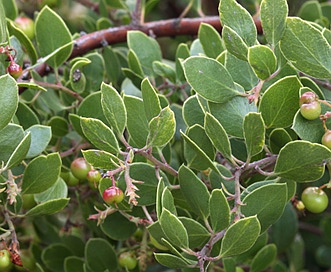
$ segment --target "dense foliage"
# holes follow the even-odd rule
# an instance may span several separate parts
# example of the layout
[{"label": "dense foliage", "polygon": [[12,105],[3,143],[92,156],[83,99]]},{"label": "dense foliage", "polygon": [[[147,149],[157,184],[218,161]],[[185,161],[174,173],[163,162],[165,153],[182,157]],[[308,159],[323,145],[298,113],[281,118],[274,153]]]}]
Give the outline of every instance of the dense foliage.
[{"label": "dense foliage", "polygon": [[331,268],[331,216],[329,207],[331,158],[331,84],[331,4],[314,1],[259,0],[239,1],[231,0],[211,1],[189,0],[182,1],[130,0],[71,1],[66,0],[17,1],[0,1],[0,163],[1,234],[0,271],[84,271],[88,272],[145,271],[325,271]]}]

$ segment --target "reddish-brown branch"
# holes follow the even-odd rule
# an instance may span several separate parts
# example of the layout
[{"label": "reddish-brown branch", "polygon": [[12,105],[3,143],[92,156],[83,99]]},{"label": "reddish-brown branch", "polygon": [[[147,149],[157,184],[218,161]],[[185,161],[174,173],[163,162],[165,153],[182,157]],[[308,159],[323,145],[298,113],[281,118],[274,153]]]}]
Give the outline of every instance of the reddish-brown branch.
[{"label": "reddish-brown branch", "polygon": [[[74,44],[74,48],[70,58],[83,55],[88,52],[94,49],[99,48],[105,45],[109,45],[124,42],[126,42],[127,32],[131,30],[139,30],[149,35],[152,35],[156,37],[166,37],[181,35],[197,35],[201,23],[206,23],[212,25],[216,30],[221,31],[221,24],[218,16],[206,16],[208,17],[196,18],[172,19],[159,21],[149,22],[139,26],[132,26],[130,25],[111,28],[84,35],[77,39]],[[255,22],[258,34],[262,34],[261,22],[257,19]]]}]

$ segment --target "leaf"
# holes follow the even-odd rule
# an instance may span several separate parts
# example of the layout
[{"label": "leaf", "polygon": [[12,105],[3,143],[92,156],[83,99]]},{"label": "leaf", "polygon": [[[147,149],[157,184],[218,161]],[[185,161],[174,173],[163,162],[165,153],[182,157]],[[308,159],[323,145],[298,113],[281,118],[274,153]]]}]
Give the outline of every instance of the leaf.
[{"label": "leaf", "polygon": [[225,46],[228,52],[230,53],[239,59],[245,61],[247,61],[248,48],[247,46],[241,37],[231,28],[226,25],[222,28],[222,35]]},{"label": "leaf", "polygon": [[144,77],[144,73],[142,69],[141,65],[138,58],[136,54],[133,50],[129,50],[128,55],[128,61],[129,69],[135,74],[139,77],[143,78]]},{"label": "leaf", "polygon": [[196,95],[193,95],[184,101],[183,108],[183,118],[187,126],[192,126],[196,124],[198,124],[202,126],[204,125],[204,115],[205,115],[203,110]]},{"label": "leaf", "polygon": [[39,124],[39,120],[38,117],[34,111],[26,104],[19,101],[18,106],[16,113],[16,116],[20,124],[22,125],[23,129],[27,129],[31,126],[36,125],[34,124]]},{"label": "leaf", "polygon": [[[157,218],[158,218],[161,216],[162,208],[163,203],[162,205],[163,200],[162,199],[163,193],[166,187],[165,188],[165,184],[163,180],[164,179],[160,179],[158,185],[157,184],[156,199],[156,210]],[[166,207],[168,210],[170,209]]]},{"label": "leaf", "polygon": [[306,141],[300,140],[302,141],[293,141],[287,144],[281,149],[278,157],[276,163],[274,171],[276,175],[281,177],[299,182],[310,182],[319,179],[323,175],[325,167],[324,165],[327,160],[330,160],[331,156],[331,151],[323,145],[319,144],[314,144]]},{"label": "leaf", "polygon": [[173,137],[175,133],[176,125],[175,120],[174,113],[169,107],[165,107],[167,108],[162,109],[159,115],[151,119],[149,123],[149,132],[147,140],[147,142],[150,146],[161,147],[165,146]]},{"label": "leaf", "polygon": [[116,154],[119,152],[119,148],[117,140],[112,130],[107,126],[100,120],[92,118],[86,118],[82,117],[80,118],[81,122],[81,126],[84,134],[89,141],[96,147],[102,150],[104,150],[111,153]]},{"label": "leaf", "polygon": [[107,120],[112,128],[118,135],[122,135],[126,126],[127,120],[127,114],[123,99],[122,98],[114,87],[111,86],[104,83],[102,83],[101,88],[101,104],[103,112]]},{"label": "leaf", "polygon": [[161,111],[161,107],[159,98],[156,91],[150,82],[148,78],[147,78],[142,81],[141,88],[142,96],[144,104],[144,108],[147,120],[150,122],[152,118],[153,118],[159,115]]},{"label": "leaf", "polygon": [[229,204],[222,190],[220,189],[214,189],[212,192],[209,203],[210,217],[211,225],[214,232],[219,232],[225,229],[229,226],[230,222],[230,209]]},{"label": "leaf", "polygon": [[291,125],[293,121],[294,116],[299,108],[299,91],[302,86],[300,82],[296,76],[286,76],[273,84],[265,91],[260,102],[259,110],[261,113],[267,128],[274,127],[286,127]]},{"label": "leaf", "polygon": [[81,57],[77,57],[70,62],[71,66],[69,79],[71,84],[72,89],[78,93],[81,93],[85,91],[86,85],[86,77],[84,73],[82,73],[82,68],[86,65],[90,64],[91,60],[87,58]]},{"label": "leaf", "polygon": [[[86,80],[86,84],[85,89],[89,91],[90,92],[95,91],[95,92],[99,90],[102,83],[104,79],[105,73],[105,62],[100,53],[96,52],[92,52],[84,56],[89,60],[90,60],[90,64],[83,67],[81,72],[85,75]],[[99,111],[103,112],[102,111],[102,108],[100,105]],[[98,104],[102,104],[100,100]],[[92,106],[96,107],[96,104]],[[92,116],[87,116],[90,117],[94,117]]]},{"label": "leaf", "polygon": [[124,101],[127,112],[127,128],[132,140],[135,143],[136,147],[141,148],[145,146],[149,131],[148,125],[148,121],[145,114],[144,105],[143,100],[139,98],[131,96],[125,95],[124,97]]},{"label": "leaf", "polygon": [[246,196],[243,200],[244,205],[241,208],[241,212],[246,216],[251,216],[256,215],[260,223],[261,229],[261,233],[267,230],[272,224],[276,222],[283,213],[285,206],[287,202],[287,187],[285,183],[277,184],[272,183],[260,187],[254,190]]},{"label": "leaf", "polygon": [[240,138],[244,138],[243,131],[243,125],[244,117],[250,112],[256,112],[257,110],[256,106],[252,103],[250,104],[247,98],[243,97],[236,97],[226,103],[221,104],[209,102],[209,106],[211,114],[217,119],[226,131],[228,135]]},{"label": "leaf", "polygon": [[28,211],[25,215],[26,216],[32,216],[49,215],[57,213],[65,208],[69,202],[70,199],[68,198],[62,198],[58,199],[55,199],[49,200],[38,205]]},{"label": "leaf", "polygon": [[189,205],[194,212],[202,218],[205,219],[209,216],[209,201],[210,195],[206,186],[194,173],[194,172],[184,165],[179,168],[178,174],[180,189],[186,200]]},{"label": "leaf", "polygon": [[245,42],[248,46],[252,46],[256,43],[257,35],[256,27],[252,18],[248,11],[246,10],[239,4],[234,0],[221,0],[219,6],[220,19],[223,26],[227,26],[234,30]]},{"label": "leaf", "polygon": [[5,169],[9,169],[21,163],[22,161],[26,156],[26,155],[28,152],[31,142],[31,134],[29,133],[27,133],[20,143],[15,149],[8,160],[5,166]]},{"label": "leaf", "polygon": [[[72,37],[69,30],[62,19],[62,18],[46,5],[40,12],[37,17],[35,23],[36,39],[38,46],[39,51],[42,57],[44,57],[50,54],[57,49],[65,45],[69,44],[66,48],[60,51],[50,59],[46,62],[53,67],[58,67],[67,60],[71,53],[73,46],[71,43],[72,41]],[[52,29],[52,34],[50,37],[50,29]]]},{"label": "leaf", "polygon": [[309,23],[297,17],[287,18],[286,23],[286,27],[284,35],[280,43],[281,50],[287,60],[297,69],[308,75],[318,78],[331,78],[331,51],[330,46],[327,41],[323,36],[321,32]]},{"label": "leaf", "polygon": [[173,214],[177,216],[177,211],[175,206],[174,199],[170,190],[166,187],[165,187],[162,194],[161,199],[161,212],[163,207]]},{"label": "leaf", "polygon": [[197,56],[186,59],[183,63],[183,67],[186,79],[193,89],[201,96],[209,101],[220,103],[223,103],[228,101],[232,98],[241,94],[237,89],[231,76],[224,66],[216,60],[210,58],[204,57]]},{"label": "leaf", "polygon": [[64,264],[64,271],[66,272],[70,272],[75,270],[76,269],[80,271],[83,271],[84,260],[81,258],[75,256],[71,256],[66,258],[65,257]]},{"label": "leaf", "polygon": [[127,239],[130,238],[137,229],[137,226],[131,221],[118,212],[115,212],[109,215],[108,215],[101,225],[100,224],[102,232],[112,239],[118,241],[122,241]]},{"label": "leaf", "polygon": [[183,260],[183,259],[171,254],[165,253],[154,253],[155,258],[157,261],[159,263],[169,268],[185,268],[189,267],[189,264],[193,265],[191,260],[187,259],[187,262]]},{"label": "leaf", "polygon": [[8,1],[3,1],[2,4],[5,12],[5,16],[4,14],[1,14],[1,16],[9,18],[12,20],[14,20],[18,15],[18,9],[15,0],[6,0]]},{"label": "leaf", "polygon": [[184,248],[187,249],[189,246],[188,234],[182,222],[174,215],[170,213],[171,212],[164,208],[163,207],[162,212],[159,221],[162,229],[166,236],[172,244],[180,248]]},{"label": "leaf", "polygon": [[227,230],[222,240],[221,245],[220,255],[222,258],[226,257],[235,256],[240,254],[250,249],[254,244],[258,238],[260,234],[260,228],[261,230],[260,224],[256,216],[251,216],[239,220],[230,226]]},{"label": "leaf", "polygon": [[285,30],[286,24],[286,20],[288,12],[288,6],[286,0],[262,0],[260,8],[260,12],[261,20],[263,31],[267,41],[274,47],[281,39]]},{"label": "leaf", "polygon": [[51,129],[49,126],[37,125],[33,125],[26,130],[25,133],[30,133],[31,135],[31,144],[29,148],[29,150],[26,156],[28,158],[32,158],[39,155],[40,154],[45,150],[50,141],[52,136]]},{"label": "leaf", "polygon": [[232,154],[230,142],[227,134],[224,128],[223,127],[216,118],[209,113],[206,113],[205,118],[205,126],[204,124],[206,134],[212,142],[216,149],[226,158],[230,161],[232,161]]},{"label": "leaf", "polygon": [[201,23],[199,29],[198,33],[198,37],[202,46],[207,57],[213,58],[217,58],[218,55],[224,50],[222,42],[220,35],[216,30],[215,28],[210,25],[205,23]]},{"label": "leaf", "polygon": [[275,55],[273,51],[268,47],[264,45],[255,45],[257,46],[253,46],[248,49],[248,61],[258,77],[263,80],[265,80],[269,77],[276,71],[277,67],[277,60]]},{"label": "leaf", "polygon": [[177,81],[181,82],[186,81],[185,78],[184,71],[182,65],[181,60],[185,60],[186,58],[190,57],[190,54],[188,46],[186,43],[182,43],[177,47],[175,59],[176,63],[176,75]]},{"label": "leaf", "polygon": [[11,123],[1,130],[0,131],[0,151],[1,149],[0,156],[0,161],[7,162],[18,145],[20,144],[24,137],[24,133],[22,127],[18,125],[12,124]]},{"label": "leaf", "polygon": [[86,160],[95,168],[106,169],[111,170],[109,169],[114,169],[116,168],[118,163],[119,163],[119,159],[117,157],[110,153],[102,150],[90,149],[88,150],[82,150],[83,155]]},{"label": "leaf", "polygon": [[[0,107],[2,112],[0,120],[0,130],[7,126],[12,119],[17,109],[18,105],[18,89],[16,81],[8,74],[1,76],[0,77],[0,84],[1,88],[0,97]],[[1,27],[1,18],[0,20],[0,29]],[[0,14],[1,12],[1,5],[0,7]],[[0,31],[1,33],[1,28]]]},{"label": "leaf", "polygon": [[250,157],[254,156],[262,152],[263,148],[265,144],[265,127],[264,122],[260,113],[250,113],[245,116],[244,121],[244,136],[248,154],[249,158]]},{"label": "leaf", "polygon": [[276,244],[269,244],[262,248],[254,257],[252,261],[251,268],[250,272],[259,272],[264,270],[265,269],[274,262],[275,259],[277,254],[277,247],[274,245]]},{"label": "leaf", "polygon": [[284,129],[282,128],[278,128],[280,129],[276,129],[272,130],[269,136],[269,142],[270,150],[271,150],[273,154],[278,154],[282,147],[286,145],[288,142],[292,141],[292,139],[288,132]]},{"label": "leaf", "polygon": [[43,262],[47,268],[51,271],[65,272],[64,271],[64,264],[63,266],[64,261],[67,257],[72,255],[72,253],[67,247],[62,244],[55,243],[57,244],[52,244],[45,248],[42,253],[41,257]]},{"label": "leaf", "polygon": [[5,10],[3,4],[3,3],[1,0],[0,7],[0,45],[2,45],[8,42],[7,32],[6,21],[6,17]]},{"label": "leaf", "polygon": [[176,83],[176,73],[172,67],[168,64],[158,61],[154,61],[152,66],[155,73],[155,74],[165,78],[168,78],[170,82]]},{"label": "leaf", "polygon": [[87,241],[85,249],[85,255],[87,267],[92,271],[106,271],[113,272],[117,271],[118,263],[116,254],[114,249],[109,242],[104,239],[98,238],[92,238]]},{"label": "leaf", "polygon": [[191,218],[180,216],[182,217],[178,217],[178,218],[183,224],[186,230],[187,230],[189,242],[189,247],[192,249],[203,246],[208,240],[210,236],[210,234],[205,227],[195,220]]},{"label": "leaf", "polygon": [[159,46],[155,39],[149,37],[141,31],[137,31],[128,31],[127,40],[129,48],[135,52],[140,62],[142,67],[145,74],[149,76],[153,76],[153,72],[152,65],[154,61],[161,61],[162,57],[161,51]]},{"label": "leaf", "polygon": [[52,132],[52,136],[56,138],[60,138],[65,136],[68,134],[69,130],[69,125],[66,119],[62,117],[58,116],[53,116],[48,120],[47,125],[51,127]]},{"label": "leaf", "polygon": [[68,193],[68,188],[66,184],[62,178],[58,178],[57,182],[51,187],[49,188],[45,191],[41,193],[34,195],[34,198],[37,203],[42,203],[50,200],[54,200],[63,198],[63,199],[67,197]]},{"label": "leaf", "polygon": [[22,187],[22,193],[27,194],[31,194],[40,193],[46,190],[54,184],[57,180],[60,174],[61,164],[62,164],[61,159],[58,153],[53,153],[46,156],[42,155],[35,158],[29,163],[25,169],[23,178]]}]

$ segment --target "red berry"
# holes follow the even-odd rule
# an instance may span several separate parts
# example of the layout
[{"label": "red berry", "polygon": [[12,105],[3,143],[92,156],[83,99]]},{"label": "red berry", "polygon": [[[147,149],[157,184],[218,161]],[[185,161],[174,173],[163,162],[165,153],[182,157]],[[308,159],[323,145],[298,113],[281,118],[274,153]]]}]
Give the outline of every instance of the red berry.
[{"label": "red berry", "polygon": [[94,185],[98,183],[99,182],[101,178],[101,173],[97,170],[94,169],[90,170],[87,174],[87,178],[88,182]]},{"label": "red berry", "polygon": [[318,100],[318,96],[313,92],[305,92],[305,93],[301,95],[299,102],[300,106],[303,104],[308,104],[314,101],[317,101]]},{"label": "red berry", "polygon": [[78,157],[80,158],[76,158],[71,164],[70,168],[72,173],[77,179],[82,180],[86,180],[88,172],[92,169],[91,165],[82,157]]},{"label": "red berry", "polygon": [[10,63],[8,67],[7,66],[7,71],[10,75],[16,79],[22,74],[22,67],[20,65],[13,61],[10,61]]},{"label": "red berry", "polygon": [[109,205],[113,204],[114,203],[119,203],[124,199],[124,195],[123,191],[119,188],[115,186],[112,186],[108,188],[103,192],[103,200]]}]

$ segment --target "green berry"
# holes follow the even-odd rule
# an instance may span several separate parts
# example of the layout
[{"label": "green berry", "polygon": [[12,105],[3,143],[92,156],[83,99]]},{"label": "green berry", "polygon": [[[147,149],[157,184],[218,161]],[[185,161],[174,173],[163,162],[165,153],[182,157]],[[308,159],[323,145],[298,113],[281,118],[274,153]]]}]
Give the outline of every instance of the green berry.
[{"label": "green berry", "polygon": [[328,204],[328,197],[325,192],[321,189],[317,187],[307,187],[302,193],[301,199],[307,210],[313,213],[320,213],[324,211],[327,208]]},{"label": "green berry", "polygon": [[127,270],[131,270],[134,269],[137,265],[137,259],[134,253],[132,252],[123,252],[119,257],[118,259],[119,263],[120,266],[129,269]]},{"label": "green berry", "polygon": [[88,172],[92,169],[91,165],[82,157],[78,157],[80,158],[77,158],[71,163],[70,168],[72,173],[77,179],[82,180],[86,180]]}]

